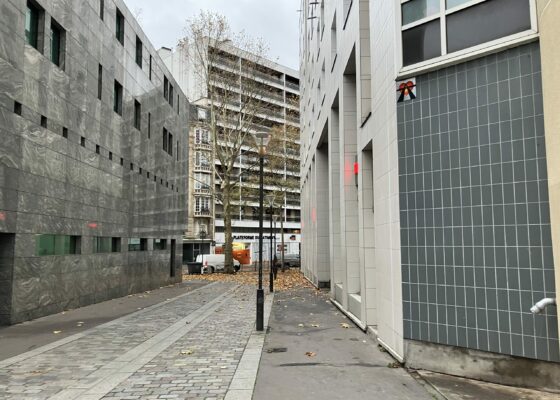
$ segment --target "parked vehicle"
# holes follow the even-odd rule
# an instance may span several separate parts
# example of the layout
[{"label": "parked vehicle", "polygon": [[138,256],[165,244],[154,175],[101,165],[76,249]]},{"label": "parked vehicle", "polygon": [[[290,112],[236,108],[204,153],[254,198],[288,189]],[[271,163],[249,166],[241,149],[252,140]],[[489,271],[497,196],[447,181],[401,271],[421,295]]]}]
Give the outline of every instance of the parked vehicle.
[{"label": "parked vehicle", "polygon": [[[286,253],[284,255],[284,267],[288,268],[293,267],[300,268],[300,258],[299,254],[293,254],[295,253],[290,254]],[[279,264],[281,261],[281,253],[276,253],[278,254],[276,256]]]},{"label": "parked vehicle", "polygon": [[[207,254],[205,255],[198,255],[196,259],[196,263],[202,263],[202,273],[212,273],[224,270],[225,264],[225,254]],[[240,262],[234,259],[233,262],[235,271],[239,271],[241,267]]]}]

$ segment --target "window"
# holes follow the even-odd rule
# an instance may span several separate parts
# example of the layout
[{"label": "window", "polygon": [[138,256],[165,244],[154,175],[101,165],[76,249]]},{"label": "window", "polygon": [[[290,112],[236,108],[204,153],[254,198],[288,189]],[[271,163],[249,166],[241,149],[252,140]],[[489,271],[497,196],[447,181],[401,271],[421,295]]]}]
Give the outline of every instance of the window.
[{"label": "window", "polygon": [[165,75],[164,77],[164,85],[163,89],[164,93],[164,97],[167,101],[169,98],[169,82],[167,77]]},{"label": "window", "polygon": [[177,108],[177,114],[181,113],[180,112],[180,105],[179,100],[180,102],[180,97],[178,93],[177,95],[177,100],[176,104]]},{"label": "window", "polygon": [[96,154],[100,154],[100,145],[96,145]]},{"label": "window", "polygon": [[85,137],[82,136],[80,139],[80,145],[83,147],[85,147],[86,143],[86,141]]},{"label": "window", "polygon": [[441,55],[441,36],[440,23],[439,19],[412,28],[403,32],[402,36],[403,56],[403,63],[405,66],[413,64],[437,57]]},{"label": "window", "polygon": [[124,17],[120,10],[117,7],[116,12],[116,37],[119,42],[123,45],[124,45],[124,36],[125,22]]},{"label": "window", "polygon": [[104,20],[104,0],[100,0],[99,5],[99,16],[102,21]]},{"label": "window", "polygon": [[196,129],[195,132],[195,143],[198,144],[209,144],[209,132],[206,130],[200,129]]},{"label": "window", "polygon": [[174,90],[173,86],[170,82],[169,84],[169,103],[172,107],[173,106],[173,102]]},{"label": "window", "polygon": [[151,82],[152,78],[152,57],[150,54],[149,59],[149,79]]},{"label": "window", "polygon": [[176,150],[176,158],[178,162],[179,160],[179,141],[177,141]]},{"label": "window", "polygon": [[165,127],[163,128],[162,137],[162,143],[163,143],[162,147],[165,152],[167,152],[168,138],[168,133]]},{"label": "window", "polygon": [[142,68],[142,58],[143,44],[139,37],[137,35],[136,37],[136,51],[135,56],[137,65],[141,68]]},{"label": "window", "polygon": [[205,173],[195,173],[194,175],[195,185],[195,189],[200,190],[206,190],[204,191],[210,190],[210,181],[211,177],[209,174]]},{"label": "window", "polygon": [[143,168],[139,167],[138,174],[141,175],[142,175],[143,170],[141,169]]},{"label": "window", "polygon": [[20,102],[14,101],[14,113],[21,116],[22,114],[22,104]]},{"label": "window", "polygon": [[109,160],[113,160],[113,154],[110,150],[109,155]]},{"label": "window", "polygon": [[172,156],[173,154],[173,136],[171,132],[169,132],[168,135],[168,148],[167,150],[168,154]]},{"label": "window", "polygon": [[51,18],[51,61],[60,68],[64,70],[65,54],[65,31],[55,20]]},{"label": "window", "polygon": [[62,255],[75,254],[79,254],[80,250],[79,246],[80,238],[79,236],[41,234],[36,236],[36,255],[39,256]]},{"label": "window", "polygon": [[123,88],[121,84],[116,80],[114,82],[114,112],[122,116],[123,94]]},{"label": "window", "polygon": [[124,158],[121,157],[120,160],[120,165],[123,166],[124,166]]},{"label": "window", "polygon": [[41,121],[40,123],[41,127],[45,128],[45,130],[48,126],[48,121],[47,117],[42,115],[41,117]]},{"label": "window", "polygon": [[[344,24],[343,29],[345,29],[346,25],[350,12],[352,6],[353,0],[342,0],[344,1],[343,6],[343,11]],[[439,0],[435,0],[437,1]]]},{"label": "window", "polygon": [[[461,50],[523,31],[531,29],[530,12],[530,8],[529,1],[525,0],[513,2],[506,0],[494,0],[461,10],[447,16],[447,40],[448,52],[453,52]],[[473,21],[476,21],[477,28],[473,30]],[[456,1],[453,3],[460,3]]]},{"label": "window", "polygon": [[147,249],[147,239],[141,238],[129,238],[128,241],[128,251],[146,251]]},{"label": "window", "polygon": [[513,35],[525,32],[532,33],[530,0],[448,0],[444,1],[436,0],[410,0],[405,2],[401,1],[402,33],[402,58],[404,67],[427,61]]},{"label": "window", "polygon": [[196,166],[209,167],[210,164],[208,154],[204,152],[198,151],[196,151],[195,156],[195,164]]},{"label": "window", "polygon": [[151,113],[148,113],[148,138],[152,137],[151,136]]},{"label": "window", "polygon": [[402,24],[406,25],[427,17],[440,13],[440,0],[412,0],[402,5]]},{"label": "window", "polygon": [[154,239],[153,242],[153,249],[156,250],[165,250],[167,247],[167,240],[165,239]]},{"label": "window", "polygon": [[134,127],[139,130],[141,130],[141,105],[136,99],[134,102]]},{"label": "window", "polygon": [[44,17],[44,10],[38,6],[35,2],[29,1],[28,0],[27,4],[25,24],[25,33],[26,43],[30,45],[42,53],[42,33],[40,29],[40,24]]},{"label": "window", "polygon": [[331,27],[331,59],[332,61],[331,72],[334,67],[337,57],[337,32],[336,17],[336,13],[335,13]]},{"label": "window", "polygon": [[134,169],[134,164],[132,163],[130,163],[130,170],[133,171]]},{"label": "window", "polygon": [[115,253],[120,251],[121,238],[117,237],[93,237],[93,253]]},{"label": "window", "polygon": [[195,212],[198,213],[205,214],[209,214],[210,212],[210,205],[209,198],[205,197],[197,197],[195,203]]},{"label": "window", "polygon": [[101,64],[99,64],[98,67],[98,85],[97,89],[98,93],[98,99],[101,100],[102,98],[102,85],[103,73],[103,69]]},{"label": "window", "polygon": [[64,127],[62,129],[62,134],[63,138],[68,138],[68,128]]}]

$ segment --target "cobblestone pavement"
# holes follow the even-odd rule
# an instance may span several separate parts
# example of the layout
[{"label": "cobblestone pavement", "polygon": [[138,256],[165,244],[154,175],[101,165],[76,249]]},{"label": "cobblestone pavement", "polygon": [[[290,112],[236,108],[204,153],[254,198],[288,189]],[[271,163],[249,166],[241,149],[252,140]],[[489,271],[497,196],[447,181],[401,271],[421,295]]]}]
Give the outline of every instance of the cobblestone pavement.
[{"label": "cobblestone pavement", "polygon": [[0,399],[72,399],[89,400],[105,398],[118,399],[185,398],[220,399],[224,397],[239,360],[253,328],[254,320],[254,289],[227,283],[214,283],[162,303],[44,347],[0,362]]}]

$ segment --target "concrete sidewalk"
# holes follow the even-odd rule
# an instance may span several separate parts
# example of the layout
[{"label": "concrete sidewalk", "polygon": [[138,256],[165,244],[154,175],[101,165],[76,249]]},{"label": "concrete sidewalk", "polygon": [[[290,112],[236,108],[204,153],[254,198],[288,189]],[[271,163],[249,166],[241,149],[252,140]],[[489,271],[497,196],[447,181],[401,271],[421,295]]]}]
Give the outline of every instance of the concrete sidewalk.
[{"label": "concrete sidewalk", "polygon": [[266,338],[253,399],[258,400],[342,399],[425,400],[433,400],[433,396],[403,369],[398,367],[394,360],[385,353],[380,351],[371,338],[358,329],[330,303],[326,292],[319,292],[312,289],[301,289],[296,291],[276,293],[269,322],[270,330]]}]

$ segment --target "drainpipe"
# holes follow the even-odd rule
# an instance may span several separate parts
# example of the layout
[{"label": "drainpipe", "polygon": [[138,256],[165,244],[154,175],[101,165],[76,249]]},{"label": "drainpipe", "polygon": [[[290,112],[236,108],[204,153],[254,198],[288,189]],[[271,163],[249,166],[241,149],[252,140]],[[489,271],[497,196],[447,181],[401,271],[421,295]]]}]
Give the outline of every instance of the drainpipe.
[{"label": "drainpipe", "polygon": [[541,313],[548,305],[556,305],[556,299],[554,298],[545,298],[539,301],[530,309],[532,313],[537,314]]}]

